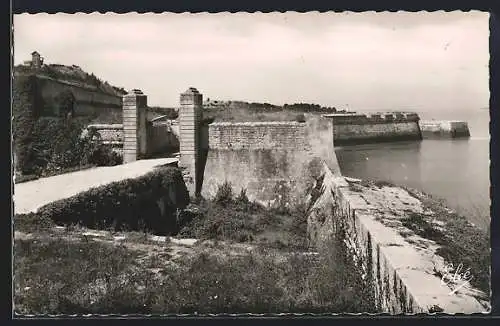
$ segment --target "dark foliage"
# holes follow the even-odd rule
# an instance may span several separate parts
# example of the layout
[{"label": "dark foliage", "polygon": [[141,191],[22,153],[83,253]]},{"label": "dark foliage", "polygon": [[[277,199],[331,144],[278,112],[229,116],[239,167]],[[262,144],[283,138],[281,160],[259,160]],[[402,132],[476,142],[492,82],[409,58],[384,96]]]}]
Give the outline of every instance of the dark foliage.
[{"label": "dark foliage", "polygon": [[[171,167],[165,167],[136,179],[130,179],[94,188],[71,197],[53,202],[40,208],[34,216],[42,220],[52,220],[57,224],[67,225],[78,224],[94,228],[106,228],[113,227],[117,230],[124,228],[128,230],[147,230],[159,234],[169,234],[175,232],[177,227],[177,210],[185,207],[189,201],[189,195],[179,170]],[[161,200],[164,204],[162,208],[157,202]],[[13,220],[17,221],[17,217]]]},{"label": "dark foliage", "polygon": [[215,203],[225,207],[232,203],[234,194],[233,193],[232,186],[229,182],[225,181],[221,186],[219,186],[216,194],[214,200]]},{"label": "dark foliage", "polygon": [[325,107],[318,104],[303,103],[285,104],[281,106],[268,103],[258,103],[254,102],[250,103],[242,101],[232,101],[229,105],[231,108],[249,110],[255,111],[256,113],[263,112],[276,112],[284,110],[308,113],[318,112],[329,113],[337,111],[335,107]]},{"label": "dark foliage", "polygon": [[13,134],[14,150],[16,154],[16,158],[18,170],[25,173],[31,170],[33,158],[32,145],[34,136],[35,123],[39,113],[35,111],[36,105],[35,101],[36,87],[36,80],[34,76],[23,76],[14,78],[13,93]]},{"label": "dark foliage", "polygon": [[82,130],[84,126],[81,122],[74,120],[68,120],[61,118],[55,118],[43,117],[36,122],[30,146],[32,153],[29,172],[43,176],[48,175],[52,175],[56,172],[62,170],[81,166],[82,167],[90,165],[105,166],[112,166],[121,163],[121,157],[113,151],[111,147],[92,139],[90,134],[82,138]]},{"label": "dark foliage", "polygon": [[72,117],[74,114],[75,97],[72,92],[68,89],[58,94],[55,98],[55,102],[57,106],[57,115],[61,117]]},{"label": "dark foliage", "polygon": [[283,107],[284,109],[289,110],[303,112],[307,113],[308,112],[335,112],[337,111],[335,107],[324,107],[320,105],[316,104],[302,103],[296,103],[294,104],[285,104]]}]

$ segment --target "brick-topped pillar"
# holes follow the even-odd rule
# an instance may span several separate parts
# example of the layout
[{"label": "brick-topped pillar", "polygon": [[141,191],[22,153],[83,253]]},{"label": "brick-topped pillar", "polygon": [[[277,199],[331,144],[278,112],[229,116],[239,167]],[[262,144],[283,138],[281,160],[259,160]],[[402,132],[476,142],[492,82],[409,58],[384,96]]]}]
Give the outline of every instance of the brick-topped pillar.
[{"label": "brick-topped pillar", "polygon": [[200,178],[196,177],[200,170],[200,160],[201,146],[200,141],[201,123],[203,114],[202,99],[202,94],[195,88],[190,88],[185,92],[180,94],[179,123],[180,155],[179,166],[185,169],[184,173],[186,185],[191,196],[197,196],[201,190]]},{"label": "brick-topped pillar", "polygon": [[139,90],[135,89],[123,96],[123,133],[124,137],[123,152],[123,163],[129,163],[137,160],[146,153],[147,140],[146,129],[146,118],[147,96]]}]

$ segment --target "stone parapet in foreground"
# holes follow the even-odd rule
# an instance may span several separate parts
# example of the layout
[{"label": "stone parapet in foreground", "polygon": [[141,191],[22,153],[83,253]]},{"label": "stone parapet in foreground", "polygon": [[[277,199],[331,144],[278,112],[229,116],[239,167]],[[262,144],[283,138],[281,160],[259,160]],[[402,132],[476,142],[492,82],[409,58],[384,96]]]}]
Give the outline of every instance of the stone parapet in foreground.
[{"label": "stone parapet in foreground", "polygon": [[401,221],[412,212],[419,214],[427,214],[421,202],[402,188],[389,186],[373,187],[353,186],[342,177],[334,176],[327,167],[323,167],[324,176],[321,187],[321,193],[310,210],[308,217],[308,232],[310,238],[317,246],[333,236],[337,218],[344,220],[347,234],[346,242],[356,253],[354,259],[361,262],[363,268],[360,272],[371,279],[375,294],[375,299],[379,310],[393,314],[404,313],[419,313],[440,312],[449,314],[462,313],[487,313],[490,309],[489,301],[484,299],[487,295],[476,289],[466,286],[459,288],[460,284],[449,285],[443,282],[440,275],[454,272],[444,270],[447,262],[435,252],[439,246],[434,242],[418,236],[402,225]]}]

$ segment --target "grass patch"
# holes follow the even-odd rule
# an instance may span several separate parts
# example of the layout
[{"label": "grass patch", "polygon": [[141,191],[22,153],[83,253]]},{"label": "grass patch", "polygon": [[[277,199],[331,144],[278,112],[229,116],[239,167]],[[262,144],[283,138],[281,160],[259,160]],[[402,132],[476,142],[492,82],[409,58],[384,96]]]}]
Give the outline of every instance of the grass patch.
[{"label": "grass patch", "polygon": [[388,187],[394,187],[394,184],[391,183],[386,181],[381,180],[377,180],[373,182],[374,185],[379,188]]},{"label": "grass patch", "polygon": [[23,232],[28,233],[40,232],[47,231],[56,226],[56,225],[52,219],[46,216],[40,216],[34,213],[30,213],[26,214],[17,214],[13,219],[14,227],[15,231],[19,231]]},{"label": "grass patch", "polygon": [[[423,238],[435,241],[440,246],[437,250],[436,253],[455,266],[462,264],[465,269],[470,268],[472,277],[471,284],[487,294],[490,294],[490,270],[491,262],[489,237],[487,233],[482,230],[471,225],[464,217],[449,211],[438,202],[424,202],[426,207],[434,211],[435,215],[431,217],[415,213],[411,213],[401,224]],[[429,219],[434,218],[444,222],[444,226],[438,229]]]},{"label": "grass patch", "polygon": [[408,217],[402,220],[402,225],[409,229],[413,231],[418,235],[426,239],[432,240],[438,243],[442,243],[445,237],[442,231],[438,230],[430,223],[428,221],[424,215],[412,212],[411,212]]},{"label": "grass patch", "polygon": [[[147,270],[148,266],[134,266],[136,255],[121,247],[115,247],[95,242],[82,243],[53,240],[46,242],[17,240],[15,244],[15,312],[22,314],[115,314],[218,313],[245,313],[311,312],[315,313],[348,312],[374,312],[373,306],[362,293],[361,283],[357,282],[354,273],[346,273],[337,255],[330,251],[321,256],[304,255],[299,253],[286,255],[279,251],[267,248],[240,256],[219,255],[204,251],[178,261],[178,267],[160,263],[153,266],[162,268],[159,276]],[[163,255],[156,260],[169,259],[169,255]]]},{"label": "grass patch", "polygon": [[305,207],[298,205],[292,209],[282,207],[272,208],[267,208],[254,202],[249,201],[244,190],[236,196],[229,184],[224,183],[219,188],[213,201],[199,201],[191,206],[192,211],[196,211],[182,227],[178,235],[182,237],[204,239],[210,239],[239,242],[257,243],[274,247],[287,247],[291,249],[307,248],[307,220]]},{"label": "grass patch", "polygon": [[446,223],[445,228],[447,231],[447,235],[444,241],[440,242],[441,246],[437,251],[437,254],[441,255],[445,260],[451,262],[455,267],[461,263],[466,268],[470,267],[472,276],[471,284],[488,294],[490,293],[490,270],[491,262],[489,237],[486,233],[470,225],[463,216],[461,217],[456,214],[452,214],[452,219]]},{"label": "grass patch", "polygon": [[360,193],[363,192],[363,186],[359,184],[353,183],[348,182],[349,190],[351,191]]},{"label": "grass patch", "polygon": [[375,187],[380,189],[384,187],[396,187],[393,183],[383,180],[376,180],[364,179],[359,182],[359,184],[360,186],[370,188]]},{"label": "grass patch", "polygon": [[[119,276],[134,260],[134,254],[121,246],[113,246],[91,241],[87,242],[69,241],[58,239],[52,239],[47,241],[35,239],[31,240],[15,240],[14,247],[14,298],[15,312],[23,314],[46,314],[79,313],[85,311],[93,311],[93,306],[96,296],[93,292],[110,291],[119,285]],[[101,282],[103,289],[99,289]]]}]

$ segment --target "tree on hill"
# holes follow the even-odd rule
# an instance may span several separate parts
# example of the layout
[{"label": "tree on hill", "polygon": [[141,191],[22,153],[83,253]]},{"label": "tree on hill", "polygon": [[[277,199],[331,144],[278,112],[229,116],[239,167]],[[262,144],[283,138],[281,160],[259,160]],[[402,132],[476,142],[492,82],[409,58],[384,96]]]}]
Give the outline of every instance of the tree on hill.
[{"label": "tree on hill", "polygon": [[304,103],[296,103],[292,104],[284,104],[284,109],[295,111],[304,112],[336,112],[336,108],[332,107],[324,107],[320,105],[316,104]]}]

